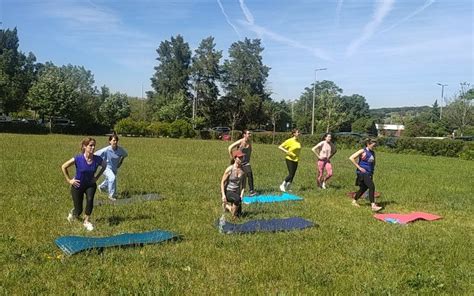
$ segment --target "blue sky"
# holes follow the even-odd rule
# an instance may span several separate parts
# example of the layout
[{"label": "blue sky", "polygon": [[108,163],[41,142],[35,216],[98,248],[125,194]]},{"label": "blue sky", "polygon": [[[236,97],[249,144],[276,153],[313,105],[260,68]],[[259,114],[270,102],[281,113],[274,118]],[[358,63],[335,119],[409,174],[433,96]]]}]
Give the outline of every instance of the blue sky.
[{"label": "blue sky", "polygon": [[315,68],[328,68],[317,72],[316,80],[332,80],[348,95],[356,93],[364,96],[371,108],[432,105],[441,95],[441,88],[437,83],[447,84],[444,95],[448,100],[460,89],[459,82],[474,83],[474,12],[472,0],[351,0],[99,0],[0,0],[0,19],[3,28],[17,27],[20,40],[20,50],[34,53],[39,62],[51,61],[57,65],[71,64],[83,66],[93,73],[97,86],[106,85],[113,90],[140,97],[143,91],[151,90],[150,79],[157,64],[156,50],[161,42],[180,33],[194,51],[202,39],[213,35],[218,49],[223,51],[225,58],[231,44],[244,38],[260,38],[264,47],[263,63],[272,68],[267,83],[274,99],[296,100],[315,79]]}]

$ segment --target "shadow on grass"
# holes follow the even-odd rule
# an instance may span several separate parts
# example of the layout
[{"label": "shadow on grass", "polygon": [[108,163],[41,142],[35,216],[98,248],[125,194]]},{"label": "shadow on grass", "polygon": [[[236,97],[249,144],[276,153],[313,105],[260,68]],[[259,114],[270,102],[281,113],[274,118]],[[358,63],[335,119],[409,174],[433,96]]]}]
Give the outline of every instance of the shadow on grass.
[{"label": "shadow on grass", "polygon": [[107,218],[98,218],[97,221],[106,221],[109,225],[110,226],[116,226],[125,221],[133,221],[150,219],[153,218],[149,215],[140,215],[131,217],[129,216],[118,216],[114,215]]}]

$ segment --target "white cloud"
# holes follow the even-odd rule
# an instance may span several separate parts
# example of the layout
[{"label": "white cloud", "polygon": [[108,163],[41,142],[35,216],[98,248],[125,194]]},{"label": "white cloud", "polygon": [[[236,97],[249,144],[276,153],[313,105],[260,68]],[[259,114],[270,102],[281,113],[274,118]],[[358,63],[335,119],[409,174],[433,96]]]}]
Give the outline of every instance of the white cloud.
[{"label": "white cloud", "polygon": [[383,20],[388,14],[392,8],[395,0],[380,0],[375,3],[377,3],[374,14],[370,22],[366,24],[362,33],[358,38],[351,42],[346,51],[346,56],[352,56],[358,49],[361,45],[369,40],[372,36],[377,28],[379,27]]},{"label": "white cloud", "polygon": [[225,17],[226,21],[233,29],[237,35],[241,38],[241,36],[239,32],[235,26],[230,20],[230,19],[226,13],[224,8],[220,0],[217,0],[217,2],[222,12]]},{"label": "white cloud", "polygon": [[379,32],[382,33],[389,31],[394,28],[407,21],[413,17],[420,13],[430,6],[436,1],[434,0],[427,0],[424,4],[424,5],[414,11],[404,18],[400,20],[394,24],[387,28]]}]

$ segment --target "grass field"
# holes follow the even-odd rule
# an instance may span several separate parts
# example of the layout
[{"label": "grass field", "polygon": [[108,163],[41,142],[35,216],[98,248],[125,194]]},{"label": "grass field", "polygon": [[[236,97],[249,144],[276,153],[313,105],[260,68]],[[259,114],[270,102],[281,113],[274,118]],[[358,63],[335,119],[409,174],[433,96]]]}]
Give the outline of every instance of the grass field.
[{"label": "grass field", "polygon": [[[221,214],[219,182],[228,161],[225,142],[213,141],[137,138],[121,138],[120,143],[130,152],[119,174],[119,191],[138,192],[157,192],[166,198],[162,200],[119,206],[101,206],[94,209],[92,220],[97,229],[87,233],[80,222],[69,224],[65,218],[72,205],[68,188],[59,166],[78,152],[81,136],[44,136],[0,134],[0,205],[2,212],[0,250],[0,292],[5,295],[34,294],[85,294],[89,295],[116,294],[295,294],[371,294],[375,295],[430,294],[473,295],[473,250],[474,162],[450,158],[378,153],[375,181],[385,213],[423,211],[440,215],[444,219],[432,222],[420,221],[404,226],[384,223],[373,218],[368,203],[359,208],[352,207],[346,193],[354,190],[354,169],[347,158],[354,151],[340,150],[333,160],[335,174],[328,190],[316,190],[314,158],[309,148],[304,148],[293,188],[295,193],[304,198],[303,202],[244,206],[247,215],[241,220],[298,216],[316,222],[319,226],[300,231],[246,235],[224,235],[219,233],[214,224]],[[129,248],[107,248],[103,252],[91,251],[65,258],[53,242],[56,237],[66,235],[101,236],[146,231],[154,229],[169,230],[183,235],[180,241]],[[287,172],[282,153],[275,146],[255,144],[252,158],[256,189],[261,192],[275,192]],[[107,144],[107,138],[97,138],[99,148]],[[106,199],[105,195],[97,194],[95,198]]]}]

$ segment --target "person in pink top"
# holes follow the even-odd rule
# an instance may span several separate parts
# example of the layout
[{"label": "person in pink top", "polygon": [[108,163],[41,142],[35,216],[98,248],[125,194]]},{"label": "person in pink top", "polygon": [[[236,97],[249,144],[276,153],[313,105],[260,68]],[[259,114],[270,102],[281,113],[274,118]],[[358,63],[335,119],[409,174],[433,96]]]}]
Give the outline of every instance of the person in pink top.
[{"label": "person in pink top", "polygon": [[[318,171],[317,182],[318,187],[323,188],[321,189],[326,189],[327,184],[326,182],[330,179],[333,174],[332,165],[330,159],[335,155],[337,150],[335,146],[332,142],[332,137],[330,133],[326,133],[323,137],[322,141],[313,147],[312,150],[315,154],[317,158],[317,167]],[[326,175],[324,175],[324,171],[326,171]]]}]

